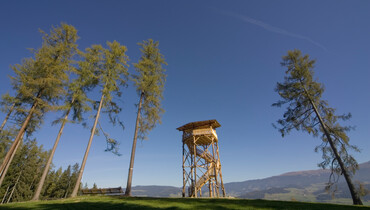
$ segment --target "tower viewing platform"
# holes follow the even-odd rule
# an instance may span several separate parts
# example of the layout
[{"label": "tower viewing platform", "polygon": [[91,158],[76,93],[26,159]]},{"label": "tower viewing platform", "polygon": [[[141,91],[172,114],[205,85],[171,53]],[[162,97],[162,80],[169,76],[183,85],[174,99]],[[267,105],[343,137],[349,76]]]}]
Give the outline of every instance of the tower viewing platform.
[{"label": "tower viewing platform", "polygon": [[200,145],[204,145],[211,144],[213,140],[214,141],[218,141],[218,137],[216,133],[215,129],[221,126],[217,121],[218,120],[205,120],[207,121],[202,121],[192,122],[184,125],[176,129],[183,132],[183,142],[187,144],[192,142],[194,137],[198,138],[197,140],[197,144]]},{"label": "tower viewing platform", "polygon": [[221,166],[219,157],[218,138],[215,129],[221,126],[216,120],[208,120],[204,121],[200,121],[188,123],[176,129],[183,132],[182,138],[183,148],[183,187],[182,196],[186,198],[186,189],[188,189],[188,197],[202,197],[202,187],[208,185],[208,192],[203,194],[210,197],[220,197],[220,189],[221,189],[223,197],[225,197],[225,191],[222,178]]}]

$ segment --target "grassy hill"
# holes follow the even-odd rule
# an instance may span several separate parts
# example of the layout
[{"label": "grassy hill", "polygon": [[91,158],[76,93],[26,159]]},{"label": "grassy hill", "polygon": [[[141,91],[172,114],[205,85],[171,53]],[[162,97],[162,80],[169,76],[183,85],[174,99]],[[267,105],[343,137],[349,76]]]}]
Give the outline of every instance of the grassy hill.
[{"label": "grassy hill", "polygon": [[337,210],[366,209],[370,209],[370,206],[355,206],[331,204],[313,203],[278,201],[257,200],[235,199],[202,199],[180,198],[159,198],[137,197],[105,196],[83,196],[78,198],[34,202],[34,201],[15,203],[0,205],[0,209],[24,210],[29,209],[39,209],[43,210],[60,209],[78,210],[87,209],[145,209],[224,209],[261,209],[265,210],[284,209],[298,209],[302,210],[306,209],[315,210],[323,210],[321,209],[329,210],[333,209]]}]

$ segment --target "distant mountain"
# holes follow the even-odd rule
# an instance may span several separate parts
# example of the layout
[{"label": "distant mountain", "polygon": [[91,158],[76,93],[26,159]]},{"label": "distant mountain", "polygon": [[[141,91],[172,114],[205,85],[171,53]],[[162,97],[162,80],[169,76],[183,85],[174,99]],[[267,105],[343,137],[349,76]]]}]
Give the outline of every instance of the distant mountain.
[{"label": "distant mountain", "polygon": [[132,192],[133,196],[150,197],[180,197],[181,195],[182,188],[175,187],[171,186],[157,186],[154,185],[150,186],[136,186],[132,187]]},{"label": "distant mountain", "polygon": [[[254,180],[250,180],[242,182],[225,183],[225,188],[228,195],[235,197],[255,199],[265,199],[288,200],[310,201],[323,202],[340,202],[333,200],[333,196],[325,191],[325,187],[330,175],[330,170],[318,169],[320,170],[315,170],[292,172],[286,173],[284,174],[263,179]],[[366,189],[370,189],[370,161],[359,165],[360,169],[356,173],[353,179],[355,184],[359,182],[363,183]],[[347,203],[351,201],[345,201],[342,199],[350,199],[351,197],[346,183],[343,177],[340,177],[337,185],[332,189],[336,191],[334,195],[337,199],[341,198],[343,202]],[[370,194],[362,198],[370,202]]]},{"label": "distant mountain", "polygon": [[[290,200],[321,202],[340,202],[349,203],[351,197],[347,186],[343,177],[340,177],[336,189],[335,196],[338,200],[332,200],[333,196],[325,191],[325,185],[328,181],[330,173],[330,170],[317,169],[319,170],[315,170],[301,171],[285,173],[277,176],[273,176],[268,178],[238,182],[226,183],[225,188],[227,195],[234,197],[255,199]],[[165,197],[181,197],[181,188],[169,186],[136,186],[131,189],[134,196]],[[370,190],[370,161],[359,165],[360,169],[356,173],[353,180],[355,183],[359,182],[363,183],[366,188]],[[366,201],[370,202],[370,194],[362,198]],[[208,190],[204,189],[204,193]]]},{"label": "distant mountain", "polygon": [[330,170],[310,170],[312,171],[307,171],[291,172],[280,175],[262,179],[244,181],[242,182],[234,182],[225,184],[225,189],[229,196],[238,197],[248,192],[256,191],[261,190],[265,190],[271,188],[284,188],[288,187],[295,188],[304,188],[312,184],[317,183],[323,183],[327,182],[330,174]]}]

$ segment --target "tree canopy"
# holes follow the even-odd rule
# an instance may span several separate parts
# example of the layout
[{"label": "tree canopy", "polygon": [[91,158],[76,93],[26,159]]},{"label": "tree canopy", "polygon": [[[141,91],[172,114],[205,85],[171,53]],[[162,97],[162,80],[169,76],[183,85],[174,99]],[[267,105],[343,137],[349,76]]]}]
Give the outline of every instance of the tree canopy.
[{"label": "tree canopy", "polygon": [[165,70],[162,65],[168,65],[165,61],[164,56],[160,53],[159,46],[159,42],[154,42],[152,39],[145,40],[137,45],[142,47],[140,50],[142,54],[138,63],[134,63],[134,67],[137,72],[138,73],[131,76],[139,96],[143,93],[142,112],[141,116],[139,120],[139,138],[144,140],[148,132],[154,128],[156,124],[161,122],[160,116],[164,111],[161,105],[161,101],[163,98],[163,94],[164,86],[166,78]]},{"label": "tree canopy", "polygon": [[277,121],[278,126],[274,125],[274,127],[278,128],[283,137],[293,129],[297,130],[301,130],[310,134],[316,137],[321,135],[322,144],[316,147],[315,151],[322,151],[323,161],[318,165],[324,168],[330,167],[333,173],[330,177],[328,187],[330,187],[334,180],[334,173],[338,175],[344,174],[346,180],[352,194],[354,204],[362,204],[362,203],[355,189],[350,177],[358,168],[358,164],[355,159],[348,151],[351,149],[359,151],[357,147],[349,144],[349,138],[347,134],[353,127],[348,126],[344,126],[339,123],[340,120],[348,120],[351,116],[350,114],[340,115],[336,115],[335,109],[329,106],[327,101],[321,99],[324,91],[323,85],[314,79],[314,69],[315,60],[311,60],[308,55],[304,55],[298,50],[288,51],[287,56],[283,56],[282,66],[288,68],[285,72],[284,82],[278,82],[275,91],[279,94],[282,99],[272,105],[277,107],[286,106],[286,110],[283,115],[283,118]]}]

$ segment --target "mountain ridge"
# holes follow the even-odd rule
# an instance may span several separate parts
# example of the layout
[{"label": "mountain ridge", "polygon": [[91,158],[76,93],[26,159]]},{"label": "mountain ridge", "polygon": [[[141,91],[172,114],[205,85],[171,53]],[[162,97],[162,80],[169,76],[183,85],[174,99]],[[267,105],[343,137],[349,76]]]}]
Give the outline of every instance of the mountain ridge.
[{"label": "mountain ridge", "polygon": [[[338,199],[333,201],[332,195],[327,193],[325,189],[326,184],[329,180],[330,170],[326,169],[318,169],[316,170],[294,171],[285,173],[278,175],[260,179],[256,179],[237,182],[230,182],[224,184],[227,196],[242,198],[259,199],[288,200],[293,200],[315,202],[319,202],[350,203],[350,194],[343,177],[340,177],[336,186],[337,191],[335,194]],[[132,188],[134,196],[167,197],[181,197],[182,187],[154,185],[144,186],[146,185],[139,185]],[[353,181],[355,184],[362,183],[365,188],[370,189],[370,161],[369,161],[359,164],[359,169],[354,176]],[[370,195],[366,195],[363,199],[370,202]],[[203,192],[208,192],[205,188]],[[208,194],[204,193],[204,197]]]}]

